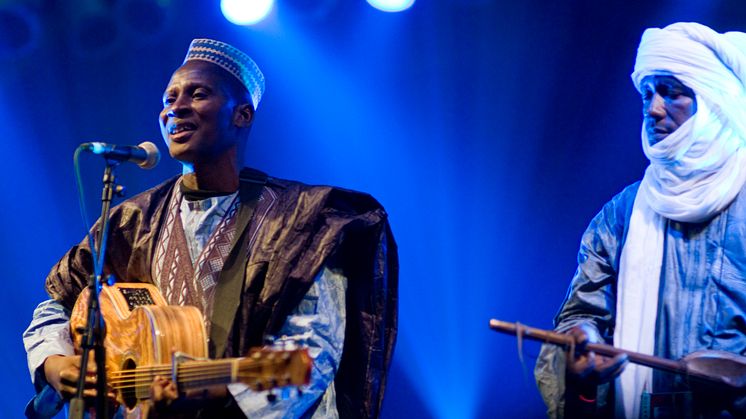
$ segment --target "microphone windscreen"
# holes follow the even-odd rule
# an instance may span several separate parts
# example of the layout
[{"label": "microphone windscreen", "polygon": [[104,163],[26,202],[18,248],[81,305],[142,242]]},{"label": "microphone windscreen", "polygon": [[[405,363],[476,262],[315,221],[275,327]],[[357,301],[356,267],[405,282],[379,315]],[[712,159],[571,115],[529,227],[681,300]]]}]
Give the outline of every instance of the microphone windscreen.
[{"label": "microphone windscreen", "polygon": [[152,142],[146,141],[139,144],[138,147],[142,148],[146,152],[147,158],[138,164],[141,168],[146,169],[150,169],[156,166],[159,162],[161,157],[160,152],[156,145]]}]

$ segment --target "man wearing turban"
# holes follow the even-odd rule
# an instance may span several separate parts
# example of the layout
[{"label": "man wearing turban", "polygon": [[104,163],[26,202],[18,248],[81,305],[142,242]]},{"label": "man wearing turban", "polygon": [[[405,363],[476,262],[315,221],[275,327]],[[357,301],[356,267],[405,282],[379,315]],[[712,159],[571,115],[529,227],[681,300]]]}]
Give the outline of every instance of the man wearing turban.
[{"label": "man wearing turban", "polygon": [[[606,342],[620,348],[675,360],[700,350],[721,350],[743,355],[746,351],[746,192],[742,192],[746,181],[746,34],[739,32],[718,33],[698,23],[675,23],[663,29],[647,29],[642,36],[632,78],[643,102],[642,147],[650,162],[642,180],[626,188],[603,207],[584,233],[578,257],[578,268],[555,322],[556,330],[573,334],[579,343]],[[551,417],[589,415],[635,418],[641,416],[652,400],[672,400],[667,409],[683,408],[678,412],[716,418],[725,410],[744,414],[742,401],[705,399],[699,391],[691,392],[684,378],[637,365],[627,365],[625,356],[608,359],[592,354],[566,356],[558,349],[544,346],[536,367],[536,378]]]}]

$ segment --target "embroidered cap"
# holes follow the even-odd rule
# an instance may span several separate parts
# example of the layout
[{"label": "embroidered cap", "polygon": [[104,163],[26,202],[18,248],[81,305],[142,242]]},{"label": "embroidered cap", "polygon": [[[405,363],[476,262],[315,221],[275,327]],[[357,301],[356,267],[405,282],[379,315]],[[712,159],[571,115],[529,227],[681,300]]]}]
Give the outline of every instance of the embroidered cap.
[{"label": "embroidered cap", "polygon": [[252,104],[255,110],[256,110],[263,94],[265,87],[265,80],[263,75],[256,64],[248,55],[234,47],[224,42],[208,39],[194,39],[190,45],[184,63],[194,60],[208,61],[217,65],[224,69],[237,78],[248,91],[251,96]]}]

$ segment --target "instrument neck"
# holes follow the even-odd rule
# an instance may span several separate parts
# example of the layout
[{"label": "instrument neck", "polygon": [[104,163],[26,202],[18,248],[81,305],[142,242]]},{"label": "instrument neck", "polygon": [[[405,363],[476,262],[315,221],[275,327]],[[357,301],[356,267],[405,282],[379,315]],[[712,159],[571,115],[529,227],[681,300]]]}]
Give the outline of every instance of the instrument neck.
[{"label": "instrument neck", "polygon": [[189,361],[178,363],[172,378],[180,390],[185,390],[193,388],[201,388],[216,385],[225,385],[239,381],[238,380],[241,358],[204,361]]}]

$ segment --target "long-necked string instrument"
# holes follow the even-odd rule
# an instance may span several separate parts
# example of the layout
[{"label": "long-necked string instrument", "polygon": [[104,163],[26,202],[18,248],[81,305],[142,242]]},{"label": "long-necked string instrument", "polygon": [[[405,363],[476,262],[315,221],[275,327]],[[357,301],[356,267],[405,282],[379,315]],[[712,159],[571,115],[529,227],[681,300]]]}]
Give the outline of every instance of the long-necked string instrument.
[{"label": "long-necked string instrument", "polygon": [[[712,385],[721,386],[733,390],[746,391],[746,358],[733,353],[715,350],[705,350],[692,353],[679,360],[673,360],[621,349],[604,343],[589,343],[584,346],[584,351],[591,351],[604,356],[613,357],[620,354],[626,354],[630,362],[680,375]],[[575,341],[572,336],[526,326],[519,323],[513,323],[492,319],[489,323],[490,329],[515,336],[519,339],[525,338],[559,346],[567,350],[575,350]]]}]

